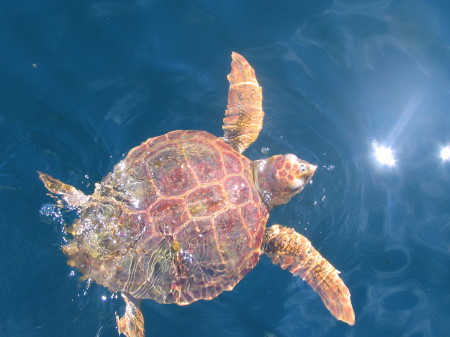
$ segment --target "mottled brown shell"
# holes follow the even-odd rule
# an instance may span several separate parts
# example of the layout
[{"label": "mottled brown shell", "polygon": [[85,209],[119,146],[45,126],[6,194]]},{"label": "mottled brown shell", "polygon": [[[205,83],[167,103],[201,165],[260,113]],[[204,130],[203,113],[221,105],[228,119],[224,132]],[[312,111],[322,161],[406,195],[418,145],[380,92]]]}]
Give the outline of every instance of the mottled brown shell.
[{"label": "mottled brown shell", "polygon": [[114,291],[122,291],[137,299],[151,298],[161,303],[187,304],[200,299],[211,299],[225,290],[231,290],[258,262],[268,212],[257,191],[253,181],[252,162],[218,138],[204,131],[174,131],[162,136],[152,138],[132,150],[97,187],[88,205],[84,207],[80,218],[74,226],[72,231],[76,238],[64,249],[70,256],[70,260],[87,276]]}]

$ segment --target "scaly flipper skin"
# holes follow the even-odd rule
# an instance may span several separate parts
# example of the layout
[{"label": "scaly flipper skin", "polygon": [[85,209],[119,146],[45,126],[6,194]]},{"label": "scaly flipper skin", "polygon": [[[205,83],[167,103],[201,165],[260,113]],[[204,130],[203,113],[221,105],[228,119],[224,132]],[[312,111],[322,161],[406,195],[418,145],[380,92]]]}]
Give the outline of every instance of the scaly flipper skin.
[{"label": "scaly flipper skin", "polygon": [[50,192],[59,196],[66,202],[69,207],[80,207],[90,198],[83,193],[72,186],[64,183],[42,172],[38,172],[39,177],[46,187]]},{"label": "scaly flipper skin", "polygon": [[283,269],[288,269],[293,275],[298,275],[310,285],[321,297],[325,305],[335,318],[351,325],[355,324],[355,317],[350,298],[350,292],[340,277],[338,276],[339,272],[325,259],[312,246],[310,241],[292,229],[278,225],[274,225],[265,230],[263,245],[263,250],[271,259],[273,263],[280,264]]},{"label": "scaly flipper skin", "polygon": [[233,51],[232,55],[231,72],[227,77],[230,84],[227,109],[223,120],[223,124],[224,135],[223,140],[236,150],[241,153],[247,149],[257,138],[262,127],[263,123],[264,113],[262,109],[262,90],[257,81],[254,70],[243,56]]},{"label": "scaly flipper skin", "polygon": [[116,321],[118,329],[118,333],[123,334],[127,337],[145,337],[144,326],[144,319],[141,311],[137,305],[126,296],[123,293],[122,296],[126,303],[126,307],[124,316],[120,318],[116,314]]}]

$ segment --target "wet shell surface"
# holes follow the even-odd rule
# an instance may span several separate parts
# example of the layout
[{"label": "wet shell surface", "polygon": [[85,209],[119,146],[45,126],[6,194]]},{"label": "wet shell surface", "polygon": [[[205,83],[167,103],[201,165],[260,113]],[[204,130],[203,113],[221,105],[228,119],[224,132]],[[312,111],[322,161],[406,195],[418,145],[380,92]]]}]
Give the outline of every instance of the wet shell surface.
[{"label": "wet shell surface", "polygon": [[72,229],[74,237],[65,248],[71,263],[79,268],[82,273],[113,291],[122,291],[138,299],[150,298],[162,303],[188,304],[199,299],[211,299],[225,290],[230,290],[258,263],[268,211],[261,199],[254,183],[252,162],[218,138],[204,131],[174,131],[167,134],[149,139],[133,149],[96,188]]}]

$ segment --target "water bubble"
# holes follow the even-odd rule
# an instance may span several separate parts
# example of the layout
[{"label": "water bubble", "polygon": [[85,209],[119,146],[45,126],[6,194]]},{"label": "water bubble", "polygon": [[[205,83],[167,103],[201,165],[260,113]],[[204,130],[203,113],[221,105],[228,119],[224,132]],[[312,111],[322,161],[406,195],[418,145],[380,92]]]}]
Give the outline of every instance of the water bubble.
[{"label": "water bubble", "polygon": [[262,147],[261,149],[261,153],[265,155],[268,154],[270,149],[267,147]]},{"label": "water bubble", "polygon": [[47,203],[42,206],[39,211],[40,217],[42,221],[47,223],[50,224],[56,224],[54,223],[62,224],[64,221],[61,213],[61,209],[58,207],[52,204]]},{"label": "water bubble", "polygon": [[331,171],[330,172],[334,170],[335,168],[336,167],[332,164],[326,166],[327,171]]},{"label": "water bubble", "polygon": [[39,213],[43,216],[44,216],[48,217],[53,215],[55,211],[55,209],[54,205],[50,204],[44,204],[39,211]]}]

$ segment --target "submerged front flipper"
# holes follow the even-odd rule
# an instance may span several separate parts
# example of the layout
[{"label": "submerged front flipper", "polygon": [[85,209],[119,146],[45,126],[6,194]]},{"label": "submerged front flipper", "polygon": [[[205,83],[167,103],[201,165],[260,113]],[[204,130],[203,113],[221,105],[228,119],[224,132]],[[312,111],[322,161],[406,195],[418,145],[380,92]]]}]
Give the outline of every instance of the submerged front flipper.
[{"label": "submerged front flipper", "polygon": [[52,193],[57,195],[65,202],[66,202],[69,207],[79,207],[86,203],[89,198],[82,192],[78,190],[74,187],[70,185],[64,183],[59,180],[52,177],[42,172],[38,172],[39,177],[44,184],[47,189]]},{"label": "submerged front flipper", "polygon": [[126,305],[125,313],[123,317],[116,316],[116,321],[118,329],[118,333],[121,334],[121,333],[127,337],[145,337],[144,326],[144,319],[141,311],[139,308],[139,306],[122,293],[121,295],[125,301]]},{"label": "submerged front flipper", "polygon": [[265,230],[263,246],[264,253],[268,255],[274,264],[280,264],[283,269],[288,269],[292,274],[300,276],[320,295],[324,304],[336,319],[343,321],[351,325],[355,324],[355,317],[350,298],[350,292],[340,277],[338,276],[339,272],[311,246],[311,242],[303,236],[292,229],[278,225],[275,225]]}]

